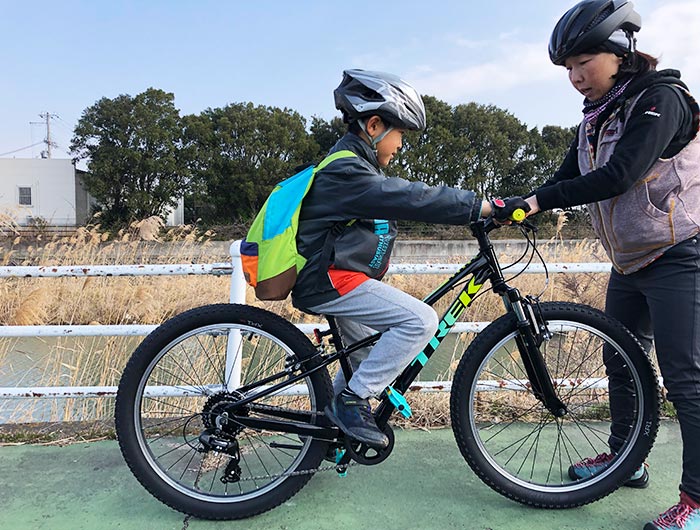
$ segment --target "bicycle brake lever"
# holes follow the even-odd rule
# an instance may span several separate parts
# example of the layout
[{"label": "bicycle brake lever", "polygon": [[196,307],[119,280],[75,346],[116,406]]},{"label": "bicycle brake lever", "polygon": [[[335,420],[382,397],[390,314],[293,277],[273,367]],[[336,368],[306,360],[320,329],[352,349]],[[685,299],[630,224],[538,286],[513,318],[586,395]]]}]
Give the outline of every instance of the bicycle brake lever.
[{"label": "bicycle brake lever", "polygon": [[538,231],[538,227],[530,222],[526,219],[520,222],[520,224],[525,228],[531,231],[536,233]]}]

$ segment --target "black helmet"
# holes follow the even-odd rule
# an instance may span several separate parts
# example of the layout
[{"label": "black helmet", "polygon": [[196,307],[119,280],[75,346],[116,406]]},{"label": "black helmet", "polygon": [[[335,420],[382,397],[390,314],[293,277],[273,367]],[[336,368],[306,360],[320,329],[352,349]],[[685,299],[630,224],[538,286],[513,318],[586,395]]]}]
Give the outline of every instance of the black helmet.
[{"label": "black helmet", "polygon": [[604,43],[616,30],[623,30],[629,42],[628,50],[633,51],[633,40],[632,33],[641,30],[641,16],[634,10],[632,2],[625,0],[586,0],[577,4],[563,15],[556,25],[550,38],[549,49],[550,60],[555,64],[563,65],[567,57],[583,53]]},{"label": "black helmet", "polygon": [[426,122],[426,116],[423,102],[417,91],[409,84],[397,76],[388,73],[368,71],[355,69],[344,71],[344,76],[339,86],[335,89],[334,94],[336,108],[342,112],[344,123],[351,123],[367,116],[378,115],[390,125],[399,128],[411,130],[421,130],[425,128]]}]

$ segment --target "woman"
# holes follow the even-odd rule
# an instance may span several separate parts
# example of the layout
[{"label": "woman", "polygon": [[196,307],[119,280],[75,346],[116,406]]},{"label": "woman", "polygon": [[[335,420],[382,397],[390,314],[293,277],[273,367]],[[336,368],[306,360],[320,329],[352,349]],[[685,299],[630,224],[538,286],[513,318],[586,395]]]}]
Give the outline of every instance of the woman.
[{"label": "woman", "polygon": [[[527,198],[532,212],[588,204],[593,225],[613,264],[607,292],[606,312],[624,323],[650,349],[652,337],[669,399],[677,410],[683,443],[683,470],[679,502],[645,526],[645,530],[666,529],[700,529],[700,335],[700,147],[698,132],[698,106],[675,70],[656,71],[657,59],[636,50],[635,32],[641,30],[641,19],[627,0],[587,0],[574,6],[559,20],[551,36],[549,51],[552,62],[566,67],[573,87],[585,96],[582,121],[576,138],[561,166],[552,178]],[[609,366],[613,422],[609,441],[612,454],[624,433],[625,396],[614,380],[614,367]],[[572,479],[593,473],[613,457],[605,454],[585,459],[569,469]],[[626,484],[643,488],[649,479],[644,466]]]}]

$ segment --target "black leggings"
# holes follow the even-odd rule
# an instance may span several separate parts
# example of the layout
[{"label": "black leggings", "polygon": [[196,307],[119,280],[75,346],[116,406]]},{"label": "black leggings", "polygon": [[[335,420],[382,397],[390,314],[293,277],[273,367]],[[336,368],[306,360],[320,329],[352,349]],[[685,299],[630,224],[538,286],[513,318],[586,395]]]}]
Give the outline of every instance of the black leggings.
[{"label": "black leggings", "polygon": [[[683,444],[683,471],[680,489],[696,500],[700,500],[700,401],[700,245],[695,237],[674,246],[658,259],[639,271],[625,276],[613,270],[609,280],[606,303],[606,312],[619,320],[629,328],[649,352],[653,340],[659,365],[669,399],[676,408]],[[610,444],[612,450],[618,449],[620,437],[625,435],[625,415],[632,407],[624,383],[615,380],[615,364],[609,358],[606,366],[609,376],[613,422]]]}]

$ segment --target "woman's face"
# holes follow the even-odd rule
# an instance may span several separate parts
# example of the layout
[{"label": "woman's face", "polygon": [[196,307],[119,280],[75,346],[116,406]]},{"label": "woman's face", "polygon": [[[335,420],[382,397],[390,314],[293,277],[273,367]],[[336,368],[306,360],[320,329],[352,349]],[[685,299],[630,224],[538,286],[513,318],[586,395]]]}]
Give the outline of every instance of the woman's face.
[{"label": "woman's face", "polygon": [[616,80],[612,77],[618,72],[622,59],[614,54],[605,52],[594,54],[582,54],[566,58],[565,65],[569,74],[570,81],[574,87],[590,101],[596,101],[605,95],[614,85]]}]

